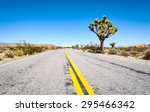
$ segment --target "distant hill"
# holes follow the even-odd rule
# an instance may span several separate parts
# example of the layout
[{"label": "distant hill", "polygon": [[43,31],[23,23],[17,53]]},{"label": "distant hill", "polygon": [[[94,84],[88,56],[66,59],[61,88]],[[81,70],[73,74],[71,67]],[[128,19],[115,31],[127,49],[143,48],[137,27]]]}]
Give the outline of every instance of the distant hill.
[{"label": "distant hill", "polygon": [[[16,47],[18,45],[16,44],[25,45],[22,43],[10,43],[0,42],[0,47]],[[56,45],[52,44],[33,44],[29,43],[32,45],[37,46],[45,46],[50,48],[54,47],[58,47]],[[28,43],[27,42],[27,44],[28,44]]]},{"label": "distant hill", "polygon": [[16,43],[8,43],[0,42],[0,47],[14,47],[18,44]]}]

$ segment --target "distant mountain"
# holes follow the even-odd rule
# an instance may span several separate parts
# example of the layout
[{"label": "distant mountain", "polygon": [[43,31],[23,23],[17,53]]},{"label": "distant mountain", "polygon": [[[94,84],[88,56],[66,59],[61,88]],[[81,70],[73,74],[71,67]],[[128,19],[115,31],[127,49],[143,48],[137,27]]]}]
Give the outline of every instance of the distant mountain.
[{"label": "distant mountain", "polygon": [[[16,44],[25,45],[22,43],[10,43],[0,42],[0,47],[16,47],[18,45]],[[52,44],[33,44],[29,43],[32,45],[37,46],[45,46],[50,48],[53,47],[58,47],[56,45]],[[27,44],[28,44],[28,43],[27,42]]]},{"label": "distant mountain", "polygon": [[17,46],[17,43],[8,43],[0,42],[0,47],[13,47]]}]

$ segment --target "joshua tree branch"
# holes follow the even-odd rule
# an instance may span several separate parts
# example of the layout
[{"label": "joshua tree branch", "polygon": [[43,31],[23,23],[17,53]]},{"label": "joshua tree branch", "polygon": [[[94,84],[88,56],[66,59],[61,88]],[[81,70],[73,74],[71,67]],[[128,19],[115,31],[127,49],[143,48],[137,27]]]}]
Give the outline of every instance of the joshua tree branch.
[{"label": "joshua tree branch", "polygon": [[108,32],[105,38],[108,38],[111,34],[109,31]]},{"label": "joshua tree branch", "polygon": [[96,26],[96,32],[98,32],[98,26]]},{"label": "joshua tree branch", "polygon": [[98,33],[96,31],[92,30],[93,31],[98,37]]}]

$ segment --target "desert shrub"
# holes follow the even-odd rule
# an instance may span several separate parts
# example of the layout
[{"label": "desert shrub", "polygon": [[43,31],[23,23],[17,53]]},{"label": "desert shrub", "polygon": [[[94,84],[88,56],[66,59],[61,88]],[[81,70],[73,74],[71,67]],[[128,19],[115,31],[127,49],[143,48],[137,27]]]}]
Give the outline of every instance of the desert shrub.
[{"label": "desert shrub", "polygon": [[132,47],[125,47],[124,51],[125,50],[127,52],[131,51]]},{"label": "desert shrub", "polygon": [[101,52],[101,51],[97,44],[94,45],[92,44],[89,45],[88,43],[87,45],[83,46],[80,48],[82,51],[86,51],[94,53],[98,53]]},{"label": "desert shrub", "polygon": [[130,56],[129,55],[128,52],[124,51],[121,51],[120,55],[126,57]]},{"label": "desert shrub", "polygon": [[0,54],[0,60],[1,62],[4,57],[4,55],[2,54]]},{"label": "desert shrub", "polygon": [[[50,49],[53,50],[55,50],[57,48],[54,46],[53,45]],[[48,48],[45,47],[45,49],[48,49]]]},{"label": "desert shrub", "polygon": [[25,41],[23,44],[24,45],[18,44],[17,45],[16,49],[21,50],[17,52],[21,53],[19,54],[30,55],[31,55],[35,53],[38,53],[48,50],[48,47],[42,46],[37,46],[29,44],[28,45]]},{"label": "desert shrub", "polygon": [[111,48],[111,50],[110,48],[108,54],[117,54],[117,50],[115,48]]},{"label": "desert shrub", "polygon": [[131,56],[136,57],[138,56],[138,51],[131,51],[129,52]]},{"label": "desert shrub", "polygon": [[9,46],[8,45],[7,50],[12,50],[16,47],[11,47]]},{"label": "desert shrub", "polygon": [[125,47],[118,47],[117,50],[121,50],[120,51],[125,49]]},{"label": "desert shrub", "polygon": [[41,48],[41,52],[49,50],[55,50],[57,48],[55,47],[51,47],[49,48],[45,46]]},{"label": "desert shrub", "polygon": [[121,51],[123,50],[127,52],[135,51],[139,52],[143,52],[149,48],[147,47],[141,47],[132,46],[128,47],[118,47],[117,49]]},{"label": "desert shrub", "polygon": [[14,58],[14,53],[12,51],[8,50],[5,52],[5,58]]},{"label": "desert shrub", "polygon": [[144,52],[138,52],[134,57],[139,59],[143,59],[143,58],[145,54]]},{"label": "desert shrub", "polygon": [[34,54],[34,51],[32,45],[28,44],[28,45],[22,47],[22,49],[25,55],[30,55]]},{"label": "desert shrub", "polygon": [[21,49],[15,49],[14,52],[15,55],[18,56],[23,56],[24,54],[23,50]]},{"label": "desert shrub", "polygon": [[0,60],[1,62],[3,58],[0,56]]},{"label": "desert shrub", "polygon": [[0,53],[4,52],[3,51],[2,47],[1,49],[0,47]]},{"label": "desert shrub", "polygon": [[134,50],[138,52],[142,52],[146,50],[145,48],[140,48],[136,47]]},{"label": "desert shrub", "polygon": [[143,59],[150,60],[150,49],[147,49],[145,52],[145,54],[143,58]]}]

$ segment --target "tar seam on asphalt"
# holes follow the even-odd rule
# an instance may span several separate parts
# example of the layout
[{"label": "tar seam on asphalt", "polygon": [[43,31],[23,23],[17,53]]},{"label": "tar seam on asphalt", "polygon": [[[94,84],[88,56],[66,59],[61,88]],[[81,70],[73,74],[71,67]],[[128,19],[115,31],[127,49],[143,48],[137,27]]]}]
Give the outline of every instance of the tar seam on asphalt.
[{"label": "tar seam on asphalt", "polygon": [[[73,86],[72,81],[70,78],[66,78],[65,81],[66,90],[66,94],[72,95],[76,95],[75,90],[74,92],[70,86]],[[64,73],[65,75],[69,75],[69,71],[68,70],[69,64],[67,62],[66,65],[64,65],[63,69],[64,67]]]}]

